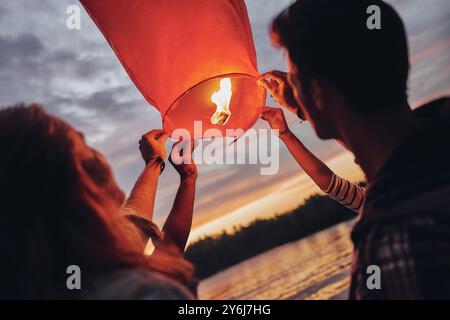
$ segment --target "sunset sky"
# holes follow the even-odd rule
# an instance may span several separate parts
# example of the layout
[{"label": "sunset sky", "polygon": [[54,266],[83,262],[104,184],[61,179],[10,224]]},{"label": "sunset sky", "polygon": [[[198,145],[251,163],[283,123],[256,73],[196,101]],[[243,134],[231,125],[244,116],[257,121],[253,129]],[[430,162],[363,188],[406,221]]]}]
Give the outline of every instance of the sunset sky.
[{"label": "sunset sky", "polygon": [[[102,152],[111,163],[116,178],[123,191],[128,192],[144,166],[137,147],[140,136],[151,129],[161,127],[160,113],[148,104],[131,81],[101,33],[82,8],[81,30],[70,30],[66,28],[66,7],[79,2],[68,0],[17,0],[0,2],[0,105],[5,106],[20,102],[33,102],[42,103],[48,111],[64,119],[84,133],[89,143]],[[303,173],[281,143],[280,173],[272,176],[260,176],[258,165],[200,165],[194,216],[194,227],[191,240],[205,234],[214,233],[237,224],[244,224],[258,217],[268,217],[295,207],[307,197],[319,191]],[[433,98],[450,93],[450,8],[448,0],[390,0],[405,21],[409,39],[412,70],[409,83],[410,102],[413,107]],[[267,32],[270,21],[277,13],[291,2],[286,0],[246,0],[252,28],[260,73],[276,69],[287,70],[282,51],[271,47]],[[353,164],[353,158],[333,141],[320,141],[307,123],[299,125],[296,118],[288,116],[290,127],[310,148],[340,174],[354,181],[363,180],[360,170]],[[161,225],[169,211],[178,185],[178,176],[168,164],[159,182],[155,211],[157,223]],[[256,128],[267,128],[267,124],[259,119]],[[272,100],[268,105],[275,105]]]}]

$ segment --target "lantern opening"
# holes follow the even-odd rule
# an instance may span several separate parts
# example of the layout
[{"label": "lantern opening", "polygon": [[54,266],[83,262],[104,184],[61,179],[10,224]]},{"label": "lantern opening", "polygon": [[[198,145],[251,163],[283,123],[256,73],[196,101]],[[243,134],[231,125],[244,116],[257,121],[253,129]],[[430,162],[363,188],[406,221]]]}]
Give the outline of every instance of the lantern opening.
[{"label": "lantern opening", "polygon": [[231,115],[231,112],[229,108],[230,103],[232,94],[231,85],[231,78],[224,78],[220,80],[220,87],[219,91],[214,92],[211,97],[211,101],[215,103],[216,107],[216,111],[211,118],[211,123],[216,124],[225,125]]},{"label": "lantern opening", "polygon": [[[233,135],[227,134],[227,129],[236,129],[237,133],[241,128],[244,131],[251,127],[257,121],[265,103],[266,92],[264,88],[257,84],[257,78],[251,75],[235,73],[230,73],[214,77],[201,82],[190,88],[179,97],[174,102],[163,116],[163,129],[171,136],[174,130],[179,129],[183,129],[187,130],[192,134],[194,139],[198,139],[215,137],[209,129],[216,129],[216,132],[221,132],[223,137],[230,136],[239,137],[241,134]],[[229,93],[225,95],[227,109],[220,109],[212,99],[215,92],[219,92],[226,91],[228,87],[230,89]],[[218,119],[222,110],[225,115],[217,120],[212,117],[219,112]],[[196,129],[195,124],[201,122],[201,128]],[[223,122],[217,121],[224,120]]]}]

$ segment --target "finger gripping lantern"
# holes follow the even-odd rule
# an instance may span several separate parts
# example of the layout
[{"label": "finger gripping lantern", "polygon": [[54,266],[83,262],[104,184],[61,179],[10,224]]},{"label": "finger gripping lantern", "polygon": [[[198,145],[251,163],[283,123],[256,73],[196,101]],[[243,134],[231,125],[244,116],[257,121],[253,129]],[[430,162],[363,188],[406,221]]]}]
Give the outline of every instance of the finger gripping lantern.
[{"label": "finger gripping lantern", "polygon": [[[148,102],[160,112],[164,129],[170,135],[178,128],[187,129],[195,139],[210,137],[211,128],[218,129],[223,136],[240,136],[239,129],[247,130],[256,122],[265,102],[265,90],[257,85],[256,79],[258,75],[255,50],[247,11],[243,0],[97,0],[81,0],[81,2],[109,43],[132,80]],[[194,131],[194,121],[198,122]],[[230,133],[228,129],[234,129],[234,133]],[[201,130],[197,127],[201,122]]]}]

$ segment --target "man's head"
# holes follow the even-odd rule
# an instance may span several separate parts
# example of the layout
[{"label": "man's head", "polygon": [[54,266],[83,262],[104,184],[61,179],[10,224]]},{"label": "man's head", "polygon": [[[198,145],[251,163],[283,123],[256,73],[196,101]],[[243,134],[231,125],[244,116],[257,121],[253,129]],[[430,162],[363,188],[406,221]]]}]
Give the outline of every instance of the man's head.
[{"label": "man's head", "polygon": [[[405,104],[407,100],[407,82],[409,67],[406,35],[402,21],[396,12],[388,5],[380,0],[298,0],[276,17],[272,24],[271,34],[274,43],[286,49],[288,54],[290,75],[288,80],[293,88],[296,99],[307,119],[311,121],[319,136],[324,139],[333,138],[339,139],[339,118],[348,113],[352,113],[362,117],[367,117]],[[381,29],[370,30],[367,26],[367,20],[372,15],[366,12],[370,5],[379,6],[381,15]]]}]

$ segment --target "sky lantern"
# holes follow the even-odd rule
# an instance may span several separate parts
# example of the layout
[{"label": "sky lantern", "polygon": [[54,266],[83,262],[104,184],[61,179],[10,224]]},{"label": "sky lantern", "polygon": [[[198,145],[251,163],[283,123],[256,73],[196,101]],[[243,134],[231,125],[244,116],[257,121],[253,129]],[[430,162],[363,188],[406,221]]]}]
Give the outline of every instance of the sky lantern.
[{"label": "sky lantern", "polygon": [[[248,129],[256,122],[265,102],[265,90],[256,84],[258,74],[256,56],[251,29],[245,4],[242,0],[82,0],[80,1],[104,35],[132,80],[149,103],[159,110],[165,131],[171,134],[175,129],[184,128],[190,131],[195,138],[208,137],[207,129],[216,128],[226,135],[226,129]],[[201,121],[202,131],[194,130],[194,121]]]}]

